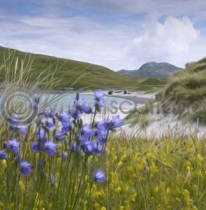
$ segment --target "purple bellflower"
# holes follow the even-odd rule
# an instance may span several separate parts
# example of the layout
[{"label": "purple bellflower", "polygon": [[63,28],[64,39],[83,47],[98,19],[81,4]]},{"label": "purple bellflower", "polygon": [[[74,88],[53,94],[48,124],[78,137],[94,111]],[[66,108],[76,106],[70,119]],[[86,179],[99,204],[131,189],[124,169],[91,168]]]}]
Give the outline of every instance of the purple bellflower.
[{"label": "purple bellflower", "polygon": [[65,134],[62,132],[56,132],[55,136],[58,141],[63,141],[65,138]]},{"label": "purple bellflower", "polygon": [[70,123],[70,118],[71,118],[68,112],[64,111],[62,113],[61,111],[58,115],[57,113],[57,117],[62,124],[63,126],[63,124],[67,124]]},{"label": "purple bellflower", "polygon": [[108,126],[109,130],[111,130],[115,128],[121,127],[123,125],[123,121],[120,119],[119,115],[112,117],[112,119],[108,121]]},{"label": "purple bellflower", "polygon": [[66,124],[64,124],[61,129],[62,134],[63,133],[66,133],[72,130],[72,124],[70,123]]},{"label": "purple bellflower", "polygon": [[104,144],[101,142],[97,142],[95,143],[94,144],[94,149],[93,153],[94,155],[98,155],[103,153]]},{"label": "purple bellflower", "polygon": [[46,132],[44,128],[39,128],[39,130],[37,132],[36,137],[37,141],[44,141],[46,138]]},{"label": "purple bellflower", "polygon": [[51,130],[55,125],[55,121],[53,117],[47,117],[45,125],[46,125],[47,130]]},{"label": "purple bellflower", "polygon": [[82,136],[83,135],[86,137],[90,137],[94,135],[94,132],[91,126],[86,124],[86,125],[83,126],[80,132]]},{"label": "purple bellflower", "polygon": [[53,174],[50,174],[49,179],[51,184],[55,184],[55,179]]},{"label": "purple bellflower", "polygon": [[42,143],[39,141],[35,141],[37,142],[32,142],[31,147],[33,151],[37,153],[38,152],[42,149],[41,148]]},{"label": "purple bellflower", "polygon": [[97,129],[95,132],[95,136],[99,143],[100,142],[105,143],[107,140],[107,131],[105,130]]},{"label": "purple bellflower", "polygon": [[81,111],[85,113],[86,114],[91,114],[92,112],[92,108],[85,102],[83,103],[82,103],[80,107]]},{"label": "purple bellflower", "polygon": [[119,118],[119,115],[117,116],[112,117],[112,119],[108,119],[98,122],[96,127],[101,130],[108,131],[108,130],[112,130],[116,128],[121,127],[123,125],[123,121]]},{"label": "purple bellflower", "polygon": [[72,127],[71,120],[70,122],[71,118],[71,117],[68,112],[61,112],[61,113],[57,115],[57,117],[61,123],[62,127],[62,131],[63,133],[67,133],[67,132],[71,131]]},{"label": "purple bellflower", "polygon": [[93,142],[91,141],[85,141],[82,145],[81,147],[83,152],[84,152],[84,154],[88,156],[93,154],[95,149],[95,146]]},{"label": "purple bellflower", "polygon": [[57,144],[56,144],[51,141],[46,141],[43,146],[43,150],[50,156],[53,156],[56,152]]},{"label": "purple bellflower", "polygon": [[70,109],[70,113],[71,117],[75,120],[80,119],[80,111],[78,109],[74,108],[72,109]]},{"label": "purple bellflower", "polygon": [[26,125],[18,125],[18,122],[12,122],[12,120],[10,126],[9,124],[9,129],[12,131],[17,131],[20,133],[18,134],[25,135],[27,134],[28,126]]},{"label": "purple bellflower", "polygon": [[94,100],[99,101],[103,99],[104,99],[105,94],[104,94],[102,90],[97,90],[95,91],[94,92]]},{"label": "purple bellflower", "polygon": [[81,129],[80,131],[79,138],[81,142],[85,142],[83,141],[89,140],[87,139],[95,134],[91,126],[87,125],[84,125]]},{"label": "purple bellflower", "polygon": [[5,160],[7,158],[7,154],[6,154],[5,150],[0,150],[0,161]]},{"label": "purple bellflower", "polygon": [[75,109],[81,112],[83,112],[87,114],[91,114],[92,112],[92,108],[85,102],[80,98],[79,97],[77,101],[77,98],[75,102],[74,100],[74,105]]},{"label": "purple bellflower", "polygon": [[27,134],[28,126],[24,125],[20,125],[22,126],[18,126],[19,133],[22,135],[26,135]]},{"label": "purple bellflower", "polygon": [[12,140],[8,140],[7,143],[7,147],[13,154],[17,154],[19,152],[20,148],[20,143],[15,140],[17,139],[10,139]]},{"label": "purple bellflower", "polygon": [[24,161],[19,164],[19,169],[22,175],[25,176],[26,176],[31,173],[31,166],[33,166],[26,161]]},{"label": "purple bellflower", "polygon": [[94,172],[93,176],[93,180],[98,183],[104,183],[102,182],[106,181],[106,179],[105,172],[101,170],[98,170]]},{"label": "purple bellflower", "polygon": [[40,112],[39,115],[43,115],[47,117],[53,117],[54,116],[54,112],[51,108],[47,107],[44,111]]},{"label": "purple bellflower", "polygon": [[94,93],[95,107],[98,112],[102,106],[103,108],[105,105],[105,101],[104,97],[105,95],[102,90],[96,90],[95,92],[94,90]]}]

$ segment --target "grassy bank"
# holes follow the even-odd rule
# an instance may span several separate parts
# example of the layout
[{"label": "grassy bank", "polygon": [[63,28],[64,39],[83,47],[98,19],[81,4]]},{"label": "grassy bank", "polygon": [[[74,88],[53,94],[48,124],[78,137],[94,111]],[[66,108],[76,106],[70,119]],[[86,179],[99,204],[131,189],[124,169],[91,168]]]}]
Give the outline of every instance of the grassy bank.
[{"label": "grassy bank", "polygon": [[177,100],[182,100],[190,102],[193,102],[198,100],[202,100],[206,95],[206,60],[205,58],[195,62],[186,64],[185,67],[184,71],[180,71],[175,73],[169,80],[164,92],[164,96],[167,98],[171,97],[173,99],[179,101]]},{"label": "grassy bank", "polygon": [[63,88],[88,89],[109,89],[118,88],[122,90],[126,89],[130,90],[134,90],[138,89],[139,81],[135,79],[131,79],[118,74],[115,72],[105,67],[84,62],[77,61],[68,59],[64,59],[43,55],[34,54],[30,54],[23,52],[5,48],[0,47],[0,70],[1,68],[0,76],[0,80],[3,81],[5,80],[5,71],[4,69],[9,67],[13,68],[15,65],[16,58],[18,58],[21,64],[22,59],[24,62],[24,68],[30,69],[30,81],[35,80],[40,74],[42,78],[46,78],[51,72],[55,72],[54,77],[56,81],[60,81],[53,87],[56,91]]},{"label": "grassy bank", "polygon": [[165,86],[156,96],[157,100],[161,103],[162,108],[162,112],[166,113],[172,113],[179,116],[180,119],[184,118],[184,120],[192,122],[196,122],[202,124],[206,124],[206,103],[205,99],[206,95],[206,59],[204,58],[196,62],[187,63],[184,70],[177,72],[170,78]]}]

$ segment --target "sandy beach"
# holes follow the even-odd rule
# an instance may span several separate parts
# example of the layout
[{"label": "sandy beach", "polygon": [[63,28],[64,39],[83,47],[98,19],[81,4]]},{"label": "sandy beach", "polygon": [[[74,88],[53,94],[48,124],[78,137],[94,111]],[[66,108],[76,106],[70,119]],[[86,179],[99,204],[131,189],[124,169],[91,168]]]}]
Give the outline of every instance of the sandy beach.
[{"label": "sandy beach", "polygon": [[[171,113],[166,116],[161,113],[157,114],[157,113],[148,114],[148,118],[151,122],[147,128],[143,129],[138,125],[131,128],[129,124],[125,124],[116,134],[132,136],[144,136],[145,138],[149,138],[153,137],[159,139],[165,136],[169,136],[173,137],[180,136],[184,137],[187,136],[192,136],[199,139],[203,138],[206,134],[206,126],[201,125],[197,122],[193,123],[186,122],[180,119],[176,116]],[[120,93],[115,93],[112,95],[104,94],[108,97],[118,98],[122,98],[133,101],[136,105],[136,107],[144,106],[144,104],[150,99],[154,99],[156,94],[148,94],[144,92],[134,92],[129,95]],[[128,115],[123,113],[119,110],[114,115],[109,112],[106,114],[97,116],[97,121],[106,117],[111,117],[115,115],[119,115],[122,120]],[[133,107],[127,106],[128,112]]]}]

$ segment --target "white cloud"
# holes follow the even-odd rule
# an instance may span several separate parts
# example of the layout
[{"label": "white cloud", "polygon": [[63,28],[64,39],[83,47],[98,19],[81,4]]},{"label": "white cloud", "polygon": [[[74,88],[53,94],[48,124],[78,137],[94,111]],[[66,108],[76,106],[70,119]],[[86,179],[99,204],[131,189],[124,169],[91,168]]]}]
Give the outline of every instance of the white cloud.
[{"label": "white cloud", "polygon": [[193,24],[188,17],[184,17],[180,19],[170,16],[162,24],[155,19],[147,18],[143,26],[144,28],[144,35],[134,38],[132,45],[129,51],[130,56],[135,56],[139,61],[146,62],[149,60],[152,61],[167,61],[183,66],[189,55],[190,50],[192,45],[197,41],[200,35],[199,31],[194,28]]}]

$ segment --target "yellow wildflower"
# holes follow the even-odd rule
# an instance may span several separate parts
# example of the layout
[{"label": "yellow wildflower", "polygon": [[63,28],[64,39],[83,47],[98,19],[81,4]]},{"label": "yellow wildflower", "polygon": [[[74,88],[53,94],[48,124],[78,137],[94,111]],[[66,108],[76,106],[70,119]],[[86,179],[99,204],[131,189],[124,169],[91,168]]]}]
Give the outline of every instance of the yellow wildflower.
[{"label": "yellow wildflower", "polygon": [[20,180],[19,183],[19,187],[21,192],[24,192],[25,190],[25,186],[22,180]]},{"label": "yellow wildflower", "polygon": [[135,202],[137,194],[135,193],[131,195],[130,200],[134,202]]},{"label": "yellow wildflower", "polygon": [[115,192],[119,193],[121,190],[120,186],[119,188],[118,186],[115,190]]},{"label": "yellow wildflower", "polygon": [[0,166],[1,170],[4,171],[2,170],[6,169],[7,165],[7,163],[5,159],[1,161]]}]

